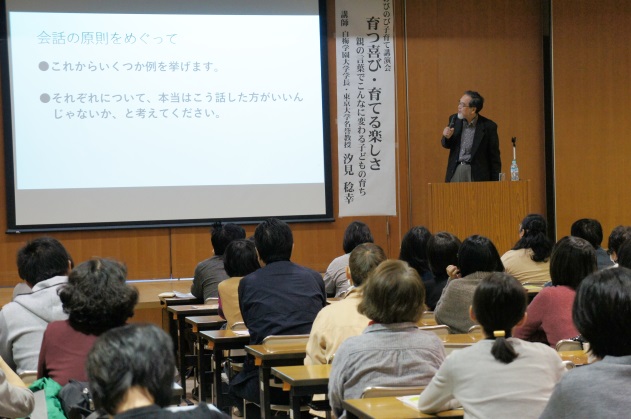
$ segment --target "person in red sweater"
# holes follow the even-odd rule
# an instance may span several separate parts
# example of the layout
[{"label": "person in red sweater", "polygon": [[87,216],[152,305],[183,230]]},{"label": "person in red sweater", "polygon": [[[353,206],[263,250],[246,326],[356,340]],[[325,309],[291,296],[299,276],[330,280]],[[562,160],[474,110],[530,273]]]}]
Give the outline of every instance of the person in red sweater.
[{"label": "person in red sweater", "polygon": [[83,262],[69,273],[68,284],[60,290],[59,295],[63,305],[63,309],[69,316],[68,320],[51,322],[44,333],[38,364],[38,378],[49,377],[63,386],[71,379],[82,381],[88,381],[85,366],[88,353],[99,335],[108,330],[125,324],[134,313],[134,308],[138,300],[138,291],[133,287],[126,285],[126,267],[118,261],[98,258]]},{"label": "person in red sweater", "polygon": [[520,327],[515,329],[514,336],[521,339],[546,343],[554,347],[559,340],[573,338],[579,334],[572,320],[572,306],[574,301],[576,288],[586,276],[597,270],[596,257],[593,246],[585,240],[577,237],[565,236],[556,243],[552,251],[550,267],[552,286],[543,288],[528,306],[526,322]]}]

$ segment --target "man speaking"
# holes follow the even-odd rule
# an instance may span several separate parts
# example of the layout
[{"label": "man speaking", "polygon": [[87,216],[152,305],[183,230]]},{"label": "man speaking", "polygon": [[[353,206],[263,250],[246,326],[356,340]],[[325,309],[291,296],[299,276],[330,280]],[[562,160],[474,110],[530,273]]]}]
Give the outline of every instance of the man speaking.
[{"label": "man speaking", "polygon": [[441,142],[442,146],[450,150],[445,182],[497,181],[501,170],[501,164],[497,124],[479,114],[483,107],[484,99],[477,91],[465,91],[458,105],[458,113],[451,116],[449,120],[449,124],[443,131]]}]

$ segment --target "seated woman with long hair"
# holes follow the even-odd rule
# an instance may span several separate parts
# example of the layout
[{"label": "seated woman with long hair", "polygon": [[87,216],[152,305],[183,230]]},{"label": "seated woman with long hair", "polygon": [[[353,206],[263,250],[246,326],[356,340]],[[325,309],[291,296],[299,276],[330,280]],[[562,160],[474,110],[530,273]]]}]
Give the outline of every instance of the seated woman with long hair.
[{"label": "seated woman with long hair", "polygon": [[554,347],[559,340],[576,337],[578,332],[572,321],[572,306],[575,296],[575,290],[583,279],[597,269],[595,252],[593,246],[585,240],[577,237],[565,236],[556,243],[552,251],[550,271],[552,283],[552,287],[544,287],[535,297],[528,307],[527,311],[528,315],[527,321],[519,328],[515,330],[515,336],[521,339],[546,343]]},{"label": "seated woman with long hair", "polygon": [[472,302],[475,289],[481,281],[493,272],[503,272],[504,268],[497,250],[491,240],[483,236],[473,235],[464,240],[458,252],[458,270],[454,272],[455,267],[447,267],[453,274],[444,289],[434,311],[437,323],[448,325],[453,333],[467,333],[468,329],[475,324],[469,317],[469,308]]},{"label": "seated woman with long hair", "polygon": [[517,325],[523,323],[526,317],[527,295],[522,285],[510,275],[503,273],[494,273],[481,281],[475,292],[470,312],[471,318],[481,325],[486,338],[467,348],[451,353],[419,398],[418,407],[425,414],[462,406],[466,417],[479,418],[539,418],[555,386],[566,369],[556,351],[544,345],[524,341],[511,337],[512,329]]},{"label": "seated woman with long hair", "polygon": [[82,263],[70,272],[67,284],[59,292],[64,311],[69,315],[68,320],[51,322],[44,333],[38,364],[38,377],[50,377],[62,386],[68,383],[69,379],[84,381],[88,379],[85,369],[85,363],[89,352],[98,336],[109,329],[123,325],[133,316],[135,306],[138,300],[138,291],[133,287],[126,285],[126,267],[118,261],[97,258]]},{"label": "seated woman with long hair", "polygon": [[430,268],[434,277],[434,288],[430,291],[426,286],[426,305],[429,310],[434,310],[448,281],[449,277],[446,271],[448,266],[452,265],[456,266],[458,262],[458,252],[462,242],[454,235],[446,231],[442,231],[435,234],[429,238],[427,245],[427,256]]},{"label": "seated woman with long hair", "polygon": [[512,249],[506,252],[501,258],[506,272],[512,275],[521,282],[536,282],[545,283],[550,281],[550,274],[549,270],[551,250],[553,244],[547,235],[547,222],[540,214],[529,214],[521,221],[519,232],[520,238]]}]

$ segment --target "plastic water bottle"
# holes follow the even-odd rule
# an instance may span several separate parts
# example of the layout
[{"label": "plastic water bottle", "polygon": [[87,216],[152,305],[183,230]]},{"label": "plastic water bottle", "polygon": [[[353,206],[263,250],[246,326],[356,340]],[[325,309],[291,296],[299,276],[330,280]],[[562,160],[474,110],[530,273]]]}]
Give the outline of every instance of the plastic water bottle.
[{"label": "plastic water bottle", "polygon": [[515,159],[513,159],[511,164],[510,169],[511,181],[518,181],[519,179],[519,169],[517,163]]}]

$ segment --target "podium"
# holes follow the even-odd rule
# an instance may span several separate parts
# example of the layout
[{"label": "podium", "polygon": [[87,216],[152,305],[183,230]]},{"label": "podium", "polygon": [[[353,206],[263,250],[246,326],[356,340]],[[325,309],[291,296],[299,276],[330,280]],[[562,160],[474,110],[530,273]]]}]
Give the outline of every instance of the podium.
[{"label": "podium", "polygon": [[479,182],[463,183],[428,183],[429,195],[430,232],[435,233],[441,231],[447,231],[457,236],[462,240],[473,234],[479,234],[490,238],[496,246],[501,256],[506,251],[512,248],[519,238],[518,231],[521,220],[531,212],[530,181],[518,181]]}]

